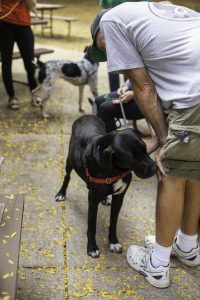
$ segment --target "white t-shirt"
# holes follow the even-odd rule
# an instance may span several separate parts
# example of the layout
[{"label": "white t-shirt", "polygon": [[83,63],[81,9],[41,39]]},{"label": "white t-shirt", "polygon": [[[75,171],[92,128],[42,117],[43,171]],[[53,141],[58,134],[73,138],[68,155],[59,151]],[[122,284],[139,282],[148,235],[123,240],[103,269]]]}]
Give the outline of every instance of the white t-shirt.
[{"label": "white t-shirt", "polygon": [[128,69],[141,68],[146,67],[151,78],[155,84],[157,92],[165,107],[169,107],[172,103],[174,108],[184,108],[191,107],[200,103],[200,14],[188,8],[165,3],[154,3],[140,2],[136,3],[130,2],[126,2],[110,10],[102,17],[100,25],[100,30],[105,37],[108,66],[108,72],[114,72]]}]

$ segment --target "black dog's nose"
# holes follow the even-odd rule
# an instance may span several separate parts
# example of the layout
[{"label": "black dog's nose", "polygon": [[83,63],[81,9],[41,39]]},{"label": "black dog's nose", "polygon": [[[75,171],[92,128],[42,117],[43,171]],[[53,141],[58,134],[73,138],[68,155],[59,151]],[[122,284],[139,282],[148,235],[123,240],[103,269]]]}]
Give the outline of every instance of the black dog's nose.
[{"label": "black dog's nose", "polygon": [[149,160],[147,160],[149,161],[140,165],[140,168],[134,170],[135,174],[140,178],[144,179],[149,178],[156,174],[157,170],[157,166],[155,162],[151,159]]}]

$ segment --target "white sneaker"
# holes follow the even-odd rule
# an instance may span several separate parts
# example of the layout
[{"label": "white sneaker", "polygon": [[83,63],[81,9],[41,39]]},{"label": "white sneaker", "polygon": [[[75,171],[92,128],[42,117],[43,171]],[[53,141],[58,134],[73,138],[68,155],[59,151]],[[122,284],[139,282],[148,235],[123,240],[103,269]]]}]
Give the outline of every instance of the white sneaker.
[{"label": "white sneaker", "polygon": [[176,256],[179,261],[188,266],[196,266],[200,265],[200,257],[199,244],[197,244],[197,247],[192,249],[190,252],[185,252],[181,251],[181,250],[176,243],[177,238],[175,240],[172,247],[173,251],[172,255]]},{"label": "white sneaker", "polygon": [[[176,243],[177,238],[175,238],[174,242],[172,247],[171,256],[176,256],[179,261],[188,266],[196,266],[200,265],[200,257],[199,244],[197,244],[197,247],[192,249],[190,252],[184,252],[180,250]],[[148,235],[150,236],[146,236],[144,240],[144,247],[150,250],[153,250],[155,243],[155,236],[153,235]]]},{"label": "white sneaker", "polygon": [[128,248],[126,256],[129,264],[132,268],[141,273],[145,276],[145,278],[149,283],[155,287],[160,288],[165,288],[169,286],[170,285],[169,270],[169,266],[165,267],[163,266],[157,267],[159,268],[154,268],[151,263],[151,251],[143,247],[140,247],[133,245]]}]

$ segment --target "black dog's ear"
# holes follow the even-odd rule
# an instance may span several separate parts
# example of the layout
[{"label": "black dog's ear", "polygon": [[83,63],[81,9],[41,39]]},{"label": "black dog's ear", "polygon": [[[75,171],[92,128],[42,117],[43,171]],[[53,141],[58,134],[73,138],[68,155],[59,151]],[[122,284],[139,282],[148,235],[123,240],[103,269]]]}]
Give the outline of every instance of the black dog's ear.
[{"label": "black dog's ear", "polygon": [[112,167],[112,162],[113,152],[111,147],[109,147],[105,149],[104,150],[101,155],[101,161],[105,169],[106,168],[108,170],[110,170]]},{"label": "black dog's ear", "polygon": [[133,129],[133,132],[140,138],[142,138],[140,131],[137,129]]}]

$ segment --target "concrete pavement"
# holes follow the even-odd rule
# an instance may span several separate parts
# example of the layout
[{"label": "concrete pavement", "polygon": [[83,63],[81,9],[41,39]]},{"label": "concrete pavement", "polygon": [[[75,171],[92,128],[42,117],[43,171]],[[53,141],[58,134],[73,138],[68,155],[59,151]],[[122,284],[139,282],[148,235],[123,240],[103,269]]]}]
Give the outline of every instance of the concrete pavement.
[{"label": "concrete pavement", "polygon": [[[21,104],[21,110],[17,112],[7,110],[7,98],[1,81],[0,80],[0,156],[5,156],[5,161],[2,167],[0,191],[1,194],[25,194],[25,205],[20,256],[20,263],[18,281],[18,300],[42,300],[87,299],[95,300],[106,299],[114,300],[121,299],[160,299],[169,300],[174,299],[195,300],[200,299],[200,267],[194,268],[189,268],[182,265],[174,259],[170,268],[172,284],[168,289],[160,290],[152,287],[145,281],[143,276],[133,271],[126,262],[125,255],[128,245],[135,243],[142,245],[144,236],[154,232],[155,223],[154,219],[156,190],[156,179],[141,180],[134,176],[130,187],[128,191],[120,214],[118,226],[118,236],[124,250],[122,254],[110,254],[107,241],[109,220],[109,208],[100,205],[98,214],[97,237],[98,244],[101,250],[101,257],[97,259],[91,259],[86,255],[87,197],[87,190],[84,184],[74,172],[69,186],[67,202],[55,203],[54,197],[62,182],[72,123],[80,114],[78,110],[78,89],[68,83],[58,80],[50,100],[47,105],[47,109],[51,116],[48,120],[41,119],[37,109],[30,106],[30,97],[27,87],[18,84],[14,86]],[[44,57],[43,60],[62,58],[77,60],[82,58],[82,53],[59,49],[56,49],[55,53]],[[99,89],[100,94],[108,90],[106,65],[101,63],[99,73]],[[14,66],[14,74],[19,78],[25,77],[21,61],[15,61]],[[85,113],[90,113],[91,111],[86,99],[91,95],[87,87],[85,93]]]}]

